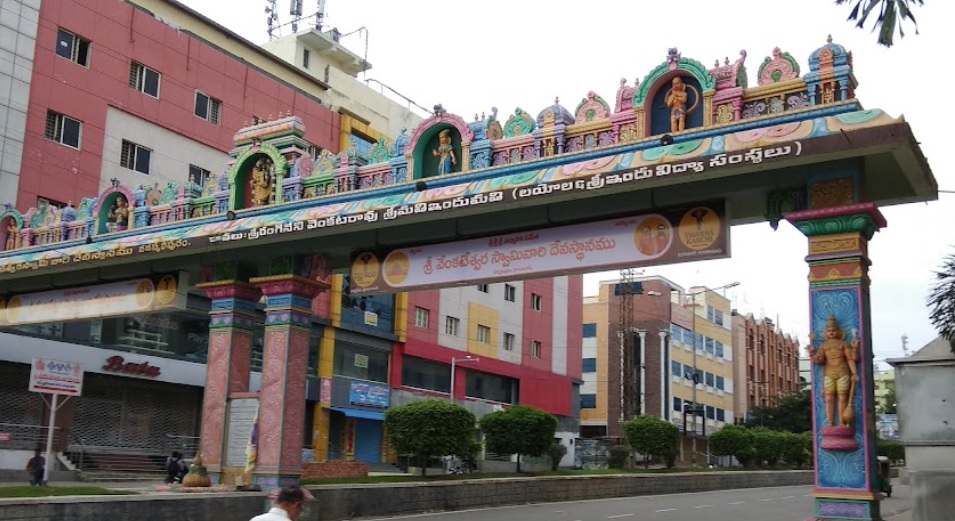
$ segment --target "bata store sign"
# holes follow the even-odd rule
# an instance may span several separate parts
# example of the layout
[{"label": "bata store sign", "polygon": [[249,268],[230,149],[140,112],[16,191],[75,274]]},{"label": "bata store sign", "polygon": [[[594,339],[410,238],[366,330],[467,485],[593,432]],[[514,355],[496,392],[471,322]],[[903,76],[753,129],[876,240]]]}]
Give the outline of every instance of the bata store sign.
[{"label": "bata store sign", "polygon": [[121,356],[117,355],[108,358],[102,368],[103,371],[109,373],[116,373],[133,376],[139,376],[153,378],[158,377],[161,373],[161,368],[156,366],[151,365],[145,361],[140,363],[127,361]]}]

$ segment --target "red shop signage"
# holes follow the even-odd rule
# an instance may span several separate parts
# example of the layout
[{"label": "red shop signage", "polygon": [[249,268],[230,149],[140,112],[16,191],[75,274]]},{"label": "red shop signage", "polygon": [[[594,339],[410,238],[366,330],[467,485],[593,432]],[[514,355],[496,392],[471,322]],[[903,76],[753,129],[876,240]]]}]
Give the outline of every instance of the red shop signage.
[{"label": "red shop signage", "polygon": [[158,377],[161,373],[161,369],[155,366],[151,366],[146,362],[138,363],[126,362],[123,357],[118,355],[110,357],[106,360],[106,364],[101,368],[105,371],[128,374],[133,375],[149,377]]}]

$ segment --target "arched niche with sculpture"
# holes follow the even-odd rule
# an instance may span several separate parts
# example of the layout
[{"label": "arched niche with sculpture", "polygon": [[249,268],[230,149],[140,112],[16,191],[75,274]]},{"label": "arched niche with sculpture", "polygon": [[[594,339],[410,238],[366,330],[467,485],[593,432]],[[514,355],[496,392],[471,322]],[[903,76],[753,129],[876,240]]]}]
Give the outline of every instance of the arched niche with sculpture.
[{"label": "arched niche with sculpture", "polygon": [[2,240],[0,243],[3,247],[3,251],[10,251],[22,247],[21,242],[20,230],[22,230],[24,221],[20,212],[15,209],[8,207],[0,213],[0,236]]},{"label": "arched niche with sculpture", "polygon": [[236,159],[229,173],[229,182],[231,193],[229,208],[235,210],[264,206],[283,202],[282,183],[288,171],[288,162],[275,146],[268,144],[255,143],[240,154]]},{"label": "arched niche with sculpture", "polygon": [[463,118],[446,112],[439,104],[431,117],[417,126],[405,148],[405,154],[409,161],[413,179],[417,179],[470,170],[470,146],[474,138],[473,132]]},{"label": "arched niche with sculpture", "polygon": [[669,50],[667,60],[651,71],[641,84],[633,98],[634,109],[642,108],[645,115],[645,135],[650,136],[666,134],[694,128],[700,128],[712,124],[712,97],[715,93],[716,80],[699,61],[682,57],[676,48]]},{"label": "arched niche with sculpture", "polygon": [[97,197],[97,204],[94,208],[93,214],[95,218],[95,235],[127,230],[133,226],[133,211],[136,200],[132,192],[126,187],[114,180],[113,184]]}]

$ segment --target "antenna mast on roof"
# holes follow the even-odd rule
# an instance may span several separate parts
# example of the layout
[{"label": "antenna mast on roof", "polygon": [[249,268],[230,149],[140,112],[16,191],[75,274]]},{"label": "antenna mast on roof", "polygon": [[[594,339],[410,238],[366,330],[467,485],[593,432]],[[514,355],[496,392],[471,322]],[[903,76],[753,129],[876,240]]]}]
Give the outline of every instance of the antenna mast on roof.
[{"label": "antenna mast on roof", "polygon": [[303,0],[290,0],[290,14],[292,17],[292,32],[295,33],[298,31],[298,24],[302,17],[303,9]]},{"label": "antenna mast on roof", "polygon": [[315,15],[315,27],[318,32],[322,32],[322,26],[325,14],[325,0],[317,0],[317,11]]},{"label": "antenna mast on roof", "polygon": [[270,41],[275,38],[275,30],[278,26],[277,0],[266,0],[265,12],[267,15],[267,28],[268,36]]}]

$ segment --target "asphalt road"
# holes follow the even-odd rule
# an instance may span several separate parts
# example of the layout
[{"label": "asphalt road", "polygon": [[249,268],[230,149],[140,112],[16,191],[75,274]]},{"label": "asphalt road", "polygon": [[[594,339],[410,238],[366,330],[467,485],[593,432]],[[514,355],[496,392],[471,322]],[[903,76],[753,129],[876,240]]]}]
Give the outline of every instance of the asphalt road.
[{"label": "asphalt road", "polygon": [[[813,514],[812,486],[728,490],[703,493],[646,496],[577,502],[541,504],[384,518],[377,519],[420,519],[430,521],[678,521],[804,521]],[[908,487],[894,485],[893,496],[882,502],[882,516],[886,517],[912,508]]]}]

